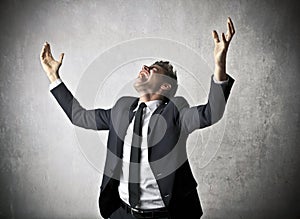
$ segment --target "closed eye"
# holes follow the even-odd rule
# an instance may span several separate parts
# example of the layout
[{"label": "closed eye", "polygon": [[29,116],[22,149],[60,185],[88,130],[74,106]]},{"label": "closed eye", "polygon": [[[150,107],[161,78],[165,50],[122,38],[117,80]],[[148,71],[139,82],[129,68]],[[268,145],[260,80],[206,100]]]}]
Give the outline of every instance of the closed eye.
[{"label": "closed eye", "polygon": [[157,73],[158,71],[159,70],[155,67],[149,67],[149,70],[153,70],[153,72]]}]

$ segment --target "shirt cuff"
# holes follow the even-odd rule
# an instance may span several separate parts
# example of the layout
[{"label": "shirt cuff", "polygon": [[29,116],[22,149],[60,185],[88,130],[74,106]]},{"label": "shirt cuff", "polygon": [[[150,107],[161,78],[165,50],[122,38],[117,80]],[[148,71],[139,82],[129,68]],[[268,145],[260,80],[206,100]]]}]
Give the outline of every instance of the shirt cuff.
[{"label": "shirt cuff", "polygon": [[214,75],[213,78],[214,83],[219,84],[223,84],[228,82],[229,81],[229,77],[227,75],[227,79],[223,81],[218,81],[215,77]]},{"label": "shirt cuff", "polygon": [[58,85],[62,83],[62,80],[61,79],[57,79],[49,85],[49,90],[51,90],[58,86]]}]

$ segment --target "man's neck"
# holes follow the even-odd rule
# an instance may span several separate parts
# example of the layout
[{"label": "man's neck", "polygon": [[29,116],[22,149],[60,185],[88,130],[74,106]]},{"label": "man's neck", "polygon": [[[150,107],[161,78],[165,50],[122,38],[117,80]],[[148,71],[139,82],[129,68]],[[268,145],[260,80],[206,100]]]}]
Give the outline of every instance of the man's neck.
[{"label": "man's neck", "polygon": [[164,100],[164,96],[163,96],[159,94],[146,94],[142,96],[141,95],[139,100],[142,102],[146,102],[156,100]]}]

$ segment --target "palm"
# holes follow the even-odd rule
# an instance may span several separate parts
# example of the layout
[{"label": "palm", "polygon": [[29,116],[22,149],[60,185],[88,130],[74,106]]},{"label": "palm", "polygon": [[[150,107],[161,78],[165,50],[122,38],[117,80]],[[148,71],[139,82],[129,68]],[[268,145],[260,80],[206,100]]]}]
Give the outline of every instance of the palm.
[{"label": "palm", "polygon": [[215,62],[217,63],[221,63],[222,61],[226,59],[226,52],[227,54],[228,45],[224,45],[226,44],[222,41],[220,42],[215,45],[214,52]]},{"label": "palm", "polygon": [[59,61],[54,60],[54,58],[52,57],[48,57],[50,58],[46,58],[42,63],[43,68],[46,72],[53,73],[57,72],[61,64],[62,63],[57,62]]}]

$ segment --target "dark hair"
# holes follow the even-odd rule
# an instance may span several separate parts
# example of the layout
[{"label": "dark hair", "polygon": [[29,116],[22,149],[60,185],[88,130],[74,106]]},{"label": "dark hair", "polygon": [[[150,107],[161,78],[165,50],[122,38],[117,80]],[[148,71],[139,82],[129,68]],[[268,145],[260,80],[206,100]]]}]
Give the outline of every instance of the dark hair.
[{"label": "dark hair", "polygon": [[164,71],[164,74],[169,77],[167,77],[167,84],[168,82],[171,86],[171,90],[167,93],[167,97],[169,98],[174,96],[176,92],[178,87],[177,78],[177,74],[176,70],[174,70],[172,65],[171,65],[169,61],[164,61],[160,60],[162,61],[157,61],[151,65],[157,65],[161,67]]}]

